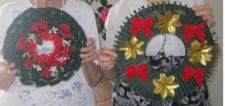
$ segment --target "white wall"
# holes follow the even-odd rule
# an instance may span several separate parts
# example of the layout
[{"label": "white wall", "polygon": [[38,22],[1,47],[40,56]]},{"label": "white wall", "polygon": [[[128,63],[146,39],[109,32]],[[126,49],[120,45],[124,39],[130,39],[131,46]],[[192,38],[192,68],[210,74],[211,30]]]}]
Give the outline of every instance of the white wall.
[{"label": "white wall", "polygon": [[[223,76],[222,57],[222,53],[223,35],[222,31],[223,23],[223,9],[222,11],[223,5],[222,0],[208,0],[208,1],[212,7],[216,24],[215,28],[214,28],[217,34],[215,35],[218,36],[218,39],[221,50],[221,56],[219,58],[218,63],[219,63],[216,69],[215,75],[213,75],[213,79],[212,80],[209,84],[209,89],[212,105],[213,106],[222,106],[223,90]],[[6,2],[10,1],[12,0],[0,0],[0,6]],[[113,3],[116,0],[108,0]]]},{"label": "white wall", "polygon": [[214,16],[216,23],[215,30],[217,34],[216,35],[218,38],[219,46],[220,44],[221,56],[219,57],[218,64],[218,65],[216,69],[217,71],[213,77],[212,81],[209,84],[209,90],[211,98],[212,106],[222,106],[223,96],[223,68],[222,64],[223,62],[222,58],[223,58],[222,54],[223,42],[223,9],[223,0],[208,0],[208,1],[212,7]]}]

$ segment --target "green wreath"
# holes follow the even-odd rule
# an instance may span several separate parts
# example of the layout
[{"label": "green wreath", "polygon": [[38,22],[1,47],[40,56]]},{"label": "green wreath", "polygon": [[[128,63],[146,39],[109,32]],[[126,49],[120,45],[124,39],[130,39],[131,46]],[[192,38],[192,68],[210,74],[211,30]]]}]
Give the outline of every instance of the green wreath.
[{"label": "green wreath", "polygon": [[4,59],[5,59],[16,64],[16,66],[19,70],[18,75],[21,81],[24,85],[34,85],[34,84],[38,87],[48,85],[54,85],[58,83],[63,80],[68,80],[80,67],[81,63],[81,59],[79,56],[80,52],[80,48],[85,46],[86,38],[85,34],[80,26],[72,16],[65,12],[54,8],[29,8],[16,18],[10,26],[7,31],[7,35],[4,41],[4,47],[3,45],[4,53]]},{"label": "green wreath", "polygon": [[128,18],[124,24],[116,37],[115,46],[118,57],[116,61],[116,71],[118,78],[125,82],[128,82],[129,86],[136,92],[142,96],[156,100],[163,100],[172,98],[179,99],[192,93],[194,89],[200,88],[208,79],[212,73],[216,57],[217,47],[209,28],[206,23],[202,18],[203,17],[196,16],[194,11],[186,6],[178,5],[176,3],[172,4],[167,4],[152,4],[141,8]]}]

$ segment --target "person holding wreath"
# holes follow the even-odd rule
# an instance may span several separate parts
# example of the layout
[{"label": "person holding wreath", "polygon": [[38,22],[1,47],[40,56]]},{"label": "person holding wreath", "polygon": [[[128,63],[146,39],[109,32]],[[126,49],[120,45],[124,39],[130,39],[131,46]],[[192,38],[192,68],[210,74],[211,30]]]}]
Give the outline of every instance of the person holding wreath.
[{"label": "person holding wreath", "polygon": [[[56,15],[59,11],[65,16],[70,17],[68,20],[76,20],[77,24],[76,25],[81,27],[81,30],[73,29],[78,31],[73,33],[80,32],[80,35],[75,35],[75,37],[80,36],[80,37],[76,42],[80,40],[82,44],[82,38],[84,39],[86,34],[87,42],[83,44],[83,47],[79,49],[80,53],[77,58],[81,58],[82,60],[81,65],[74,74],[70,74],[73,76],[69,76],[67,81],[63,81],[56,84],[52,86],[47,85],[43,85],[40,83],[36,83],[36,85],[41,84],[42,87],[37,87],[33,85],[29,86],[24,85],[20,82],[20,78],[16,76],[19,70],[17,68],[18,65],[11,61],[1,60],[0,65],[0,105],[5,106],[59,106],[94,106],[95,102],[93,92],[91,87],[95,87],[101,79],[102,75],[98,67],[96,62],[94,62],[97,57],[97,51],[99,48],[99,41],[95,19],[94,13],[89,5],[82,1],[78,0],[13,0],[0,8],[0,24],[1,22],[0,30],[0,45],[1,55],[5,56],[6,50],[3,49],[3,44],[6,37],[7,30],[15,18],[21,14],[26,10],[30,8],[36,11],[35,9],[39,10],[49,8],[39,14],[49,12]],[[56,40],[67,45],[72,42],[70,38],[71,30],[67,24],[64,24],[60,33],[63,33],[63,37],[54,35]],[[37,31],[39,27],[47,29],[47,33],[53,34],[57,34],[58,29],[56,31],[54,26],[49,32],[50,27],[47,25],[51,25],[45,21],[40,21],[39,25],[34,23],[33,22],[32,31]],[[45,41],[40,45],[38,46],[38,50],[39,54],[43,54],[42,50],[45,51],[52,50],[52,48],[47,48],[52,46],[52,42]],[[45,79],[49,78],[53,75],[58,75],[49,71],[51,70],[46,70],[41,77]],[[51,40],[49,35],[43,35],[41,39],[47,39]],[[65,60],[58,61],[55,60],[55,64],[64,64]],[[34,66],[30,65],[29,60],[28,63],[24,65],[29,68]],[[67,20],[59,17],[55,17],[51,19],[63,19],[65,23]],[[47,14],[43,18],[50,17],[52,15]],[[32,17],[24,21],[32,21]],[[33,19],[37,19],[40,17],[33,17]],[[62,38],[67,39],[62,42]],[[16,47],[21,49],[21,45]],[[43,57],[43,61],[48,58]],[[82,29],[85,32],[82,35]],[[75,48],[80,45],[75,45],[74,44]],[[41,66],[42,69],[47,67]],[[53,21],[53,23],[57,23],[57,21]],[[70,36],[66,36],[65,32]],[[58,43],[54,43],[55,47]],[[62,46],[61,44],[56,47]],[[20,28],[24,28],[21,25]],[[24,42],[20,42],[20,44]],[[70,54],[69,52],[66,53]]]}]

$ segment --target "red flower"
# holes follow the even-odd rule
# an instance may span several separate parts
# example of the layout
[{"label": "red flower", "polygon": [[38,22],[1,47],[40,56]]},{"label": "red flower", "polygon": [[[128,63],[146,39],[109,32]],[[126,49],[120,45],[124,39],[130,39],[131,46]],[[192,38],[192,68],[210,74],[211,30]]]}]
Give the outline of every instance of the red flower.
[{"label": "red flower", "polygon": [[18,49],[25,50],[26,46],[27,39],[28,37],[24,35],[20,37],[16,44],[16,48]]},{"label": "red flower", "polygon": [[72,52],[72,46],[68,46],[66,47],[65,48],[65,49],[63,53],[63,56],[67,58],[71,56]]},{"label": "red flower", "polygon": [[53,43],[55,47],[55,48],[62,49],[63,47],[63,39],[59,37],[56,35],[52,38],[53,42]]},{"label": "red flower", "polygon": [[46,78],[47,78],[51,77],[52,71],[51,73],[50,69],[45,69],[43,70],[42,71],[42,75]]},{"label": "red flower", "polygon": [[31,27],[31,31],[35,32],[39,32],[39,25],[37,24],[33,24]]},{"label": "red flower", "polygon": [[103,22],[105,22],[109,12],[110,8],[106,8],[102,10],[100,14],[100,17]]},{"label": "red flower", "polygon": [[60,26],[60,32],[62,33],[64,38],[66,39],[71,37],[71,26],[68,24],[63,24],[61,25]]},{"label": "red flower", "polygon": [[31,69],[33,64],[34,64],[34,58],[32,57],[28,57],[24,62],[24,67],[27,69]]},{"label": "red flower", "polygon": [[37,53],[37,46],[35,42],[36,41],[31,41],[27,46],[25,51],[27,51],[34,55],[38,54]]},{"label": "red flower", "polygon": [[37,56],[37,59],[36,59],[38,63],[39,66],[43,69],[50,69],[51,67],[52,62],[51,64],[51,58],[47,55],[45,54],[41,54],[43,55]]},{"label": "red flower", "polygon": [[47,32],[49,31],[49,27],[47,21],[42,20],[39,22],[39,26],[40,30],[44,30],[42,31]]},{"label": "red flower", "polygon": [[47,32],[49,31],[49,27],[47,21],[41,20],[40,22],[32,25],[31,27],[31,31],[36,32],[37,32],[37,33],[42,31]]}]

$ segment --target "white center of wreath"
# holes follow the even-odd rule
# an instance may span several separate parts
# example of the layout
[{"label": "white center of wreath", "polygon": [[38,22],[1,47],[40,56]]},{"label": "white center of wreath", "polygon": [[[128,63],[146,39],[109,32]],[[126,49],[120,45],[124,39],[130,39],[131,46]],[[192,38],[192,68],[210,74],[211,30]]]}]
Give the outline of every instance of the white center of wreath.
[{"label": "white center of wreath", "polygon": [[183,61],[185,54],[185,46],[183,42],[177,36],[169,34],[166,34],[162,35],[158,35],[151,39],[148,44],[146,50],[146,55],[148,59],[150,65],[155,69],[163,71],[170,71],[176,69]]},{"label": "white center of wreath", "polygon": [[55,47],[52,41],[42,41],[42,44],[41,45],[37,45],[37,49],[38,55],[40,55],[44,54],[48,55],[54,51]]}]

